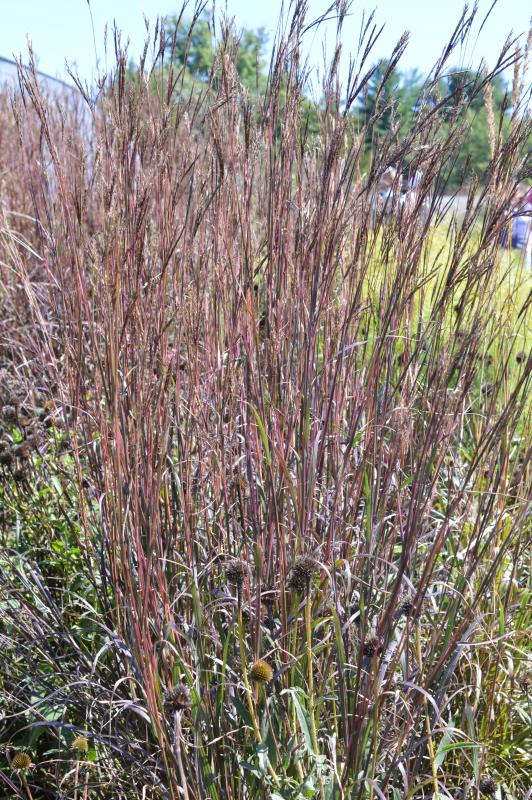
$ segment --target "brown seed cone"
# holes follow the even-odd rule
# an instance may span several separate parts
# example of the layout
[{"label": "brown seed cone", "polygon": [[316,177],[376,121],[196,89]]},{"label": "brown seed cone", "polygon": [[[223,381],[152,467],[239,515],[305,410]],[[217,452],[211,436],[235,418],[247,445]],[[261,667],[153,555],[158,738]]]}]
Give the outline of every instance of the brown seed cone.
[{"label": "brown seed cone", "polygon": [[479,787],[481,795],[486,796],[492,796],[496,793],[497,785],[495,781],[492,777],[488,776],[483,776],[480,781]]},{"label": "brown seed cone", "polygon": [[263,660],[258,660],[251,666],[250,675],[253,681],[259,683],[267,683],[271,681],[273,677],[273,670],[269,663]]},{"label": "brown seed cone", "polygon": [[182,682],[166,690],[164,698],[165,707],[168,712],[174,712],[186,709],[191,707],[191,701],[190,692],[188,686]]},{"label": "brown seed cone", "polygon": [[11,762],[11,766],[13,770],[18,771],[24,771],[29,769],[31,765],[31,758],[28,752],[22,751],[15,754]]},{"label": "brown seed cone", "polygon": [[244,560],[235,559],[226,563],[225,568],[226,577],[228,581],[235,584],[239,587],[242,586],[245,579],[249,573],[249,569],[248,565]]},{"label": "brown seed cone", "polygon": [[318,561],[311,556],[305,555],[296,560],[293,565],[291,571],[288,581],[288,588],[299,593],[305,593],[309,590],[312,579],[319,571],[320,566]]},{"label": "brown seed cone", "polygon": [[363,648],[363,654],[367,657],[372,657],[377,654],[381,652],[383,648],[382,642],[378,636],[370,636],[364,641]]},{"label": "brown seed cone", "polygon": [[398,605],[397,610],[397,617],[409,617],[412,613],[414,605],[414,597],[411,595],[405,595],[401,600]]}]

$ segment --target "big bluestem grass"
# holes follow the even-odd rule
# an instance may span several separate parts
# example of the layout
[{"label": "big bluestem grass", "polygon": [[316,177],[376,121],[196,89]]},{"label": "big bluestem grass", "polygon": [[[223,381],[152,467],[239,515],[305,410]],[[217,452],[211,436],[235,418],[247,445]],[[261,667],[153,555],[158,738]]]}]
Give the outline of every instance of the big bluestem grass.
[{"label": "big bluestem grass", "polygon": [[[286,797],[455,797],[468,786],[476,793],[489,773],[517,797],[526,790],[528,701],[519,681],[526,674],[529,576],[526,565],[530,357],[514,359],[530,348],[526,274],[498,246],[515,186],[525,174],[530,125],[523,97],[507,127],[493,120],[491,161],[482,179],[470,184],[465,213],[460,217],[444,207],[445,184],[468,131],[463,113],[474,98],[489,97],[488,81],[515,58],[509,42],[491,73],[481,69],[470,94],[454,105],[441,101],[439,83],[472,19],[465,14],[420,94],[413,126],[405,135],[375,133],[384,105],[364,125],[351,114],[371,78],[371,28],[342,86],[337,57],[330,64],[311,128],[301,45],[305,29],[304,6],[300,5],[275,45],[265,95],[248,97],[236,75],[234,36],[224,34],[208,83],[189,89],[161,33],[134,73],[116,36],[116,67],[92,98],[82,87],[61,102],[42,94],[34,68],[20,68],[21,96],[10,104],[3,97],[0,124],[14,146],[3,154],[2,249],[2,366],[18,380],[17,410],[37,390],[54,398],[55,427],[19,482],[15,464],[2,465],[2,502],[8,512],[0,563],[6,742],[40,730],[47,743],[27,780],[31,791],[66,781],[74,768],[66,738],[89,736],[94,759],[77,790],[78,796],[227,798]],[[417,191],[401,203],[399,176],[385,207],[377,201],[381,177],[389,166],[423,177]],[[291,567],[309,553],[320,567],[301,593],[291,586]],[[176,684],[189,687],[190,707],[168,715],[164,699]],[[250,685],[247,667],[262,658],[275,670],[267,686]],[[16,419],[2,423],[8,448],[25,436]],[[64,560],[38,557],[62,533]],[[242,582],[225,575],[229,563],[244,563]],[[0,775],[23,797],[25,788],[6,768]],[[56,455],[57,440],[67,441],[68,455]],[[390,60],[398,61],[406,43],[401,39]],[[53,486],[45,508],[40,499],[44,486]]]}]

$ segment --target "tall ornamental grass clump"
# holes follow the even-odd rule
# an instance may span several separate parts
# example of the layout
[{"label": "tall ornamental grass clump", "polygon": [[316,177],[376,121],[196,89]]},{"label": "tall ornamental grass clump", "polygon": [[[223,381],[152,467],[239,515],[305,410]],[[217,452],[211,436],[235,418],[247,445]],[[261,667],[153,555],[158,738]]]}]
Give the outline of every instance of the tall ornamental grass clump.
[{"label": "tall ornamental grass clump", "polygon": [[[387,82],[407,43],[403,37],[393,52],[372,118],[363,123],[352,113],[371,80],[375,28],[369,19],[343,85],[340,80],[340,38],[348,4],[336,4],[338,42],[317,104],[309,103],[302,45],[309,29],[305,3],[294,3],[292,20],[278,28],[265,93],[251,97],[239,84],[235,63],[239,37],[223,28],[208,82],[191,87],[162,30],[133,72],[116,36],[116,66],[91,95],[83,86],[61,99],[44,96],[34,69],[20,66],[20,97],[2,99],[0,122],[2,201],[1,264],[2,391],[0,605],[2,782],[4,797],[159,798],[201,800],[524,797],[530,766],[527,629],[530,623],[529,502],[530,276],[499,247],[516,185],[525,178],[531,130],[526,91],[526,57],[510,40],[491,71],[481,70],[461,97],[443,97],[440,82],[476,17],[465,12],[419,94],[413,127],[400,137],[393,109],[388,133],[377,135],[379,118],[390,111]],[[465,111],[480,96],[489,104],[490,79],[514,62],[514,103],[499,121],[491,114],[491,160],[485,174],[469,184],[465,213],[459,217],[445,204],[446,183],[468,132]],[[397,172],[385,203],[378,190],[390,166]],[[418,174],[418,186],[401,201],[401,177]]]}]

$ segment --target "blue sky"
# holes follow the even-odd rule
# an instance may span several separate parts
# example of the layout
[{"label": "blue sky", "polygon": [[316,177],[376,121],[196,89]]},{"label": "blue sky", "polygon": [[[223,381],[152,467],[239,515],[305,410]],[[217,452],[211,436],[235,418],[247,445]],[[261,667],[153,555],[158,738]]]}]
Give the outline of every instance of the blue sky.
[{"label": "blue sky", "polygon": [[[8,58],[25,51],[27,35],[32,41],[40,69],[55,76],[66,77],[65,60],[76,66],[82,78],[90,81],[95,71],[95,55],[88,0],[0,0],[2,25],[0,29],[0,55]],[[344,51],[355,50],[362,10],[376,9],[376,20],[386,26],[375,52],[375,57],[387,56],[404,30],[411,31],[411,41],[402,62],[404,68],[425,71],[435,62],[455,25],[463,6],[462,0],[449,0],[439,3],[422,0],[359,0],[353,6],[351,16],[345,26]],[[91,0],[98,55],[104,68],[103,34],[106,23],[111,26],[114,20],[130,42],[130,54],[134,59],[141,52],[146,33],[143,13],[153,22],[157,16],[174,13],[181,3],[168,0]],[[480,34],[476,35],[481,21],[491,4],[491,0],[481,0],[478,26],[461,55],[462,64],[476,66],[483,57],[491,66],[506,37],[512,30],[524,40],[530,22],[530,6],[523,0],[499,0]],[[218,0],[216,7],[235,17],[237,25],[251,27],[263,26],[273,35],[282,0]],[[322,64],[322,33],[308,36],[307,46],[311,64]],[[309,17],[316,16],[327,7],[327,0],[309,0]],[[331,25],[325,34],[331,48],[333,30]]]}]

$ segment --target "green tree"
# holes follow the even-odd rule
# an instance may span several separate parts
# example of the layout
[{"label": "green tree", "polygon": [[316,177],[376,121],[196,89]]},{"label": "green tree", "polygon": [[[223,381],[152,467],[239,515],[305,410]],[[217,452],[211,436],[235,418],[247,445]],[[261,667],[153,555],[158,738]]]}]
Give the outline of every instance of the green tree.
[{"label": "green tree", "polygon": [[[171,48],[175,35],[175,46],[172,52],[173,63],[184,65],[190,78],[204,82],[209,78],[219,44],[215,42],[207,16],[199,18],[191,28],[188,22],[172,17],[167,23],[168,48]],[[236,51],[236,67],[241,83],[251,91],[264,88],[266,79],[264,54],[267,38],[264,28],[260,28],[256,30],[244,29],[238,33],[230,32],[228,45],[234,44]]]},{"label": "green tree", "polygon": [[408,130],[415,112],[415,108],[422,82],[421,77],[417,71],[402,74],[396,67],[389,72],[389,62],[385,59],[381,59],[375,67],[374,73],[370,79],[363,99],[358,109],[358,114],[362,122],[368,123],[377,112],[377,119],[368,126],[368,143],[372,141],[376,135],[384,135],[391,128],[392,119],[399,124],[399,131],[403,133]]},{"label": "green tree", "polygon": [[207,80],[214,59],[215,53],[211,31],[208,19],[204,18],[199,18],[192,27],[183,20],[172,17],[167,23],[168,47],[172,47],[175,36],[175,46],[172,52],[172,60],[179,65],[185,65],[191,76],[202,81]]}]

